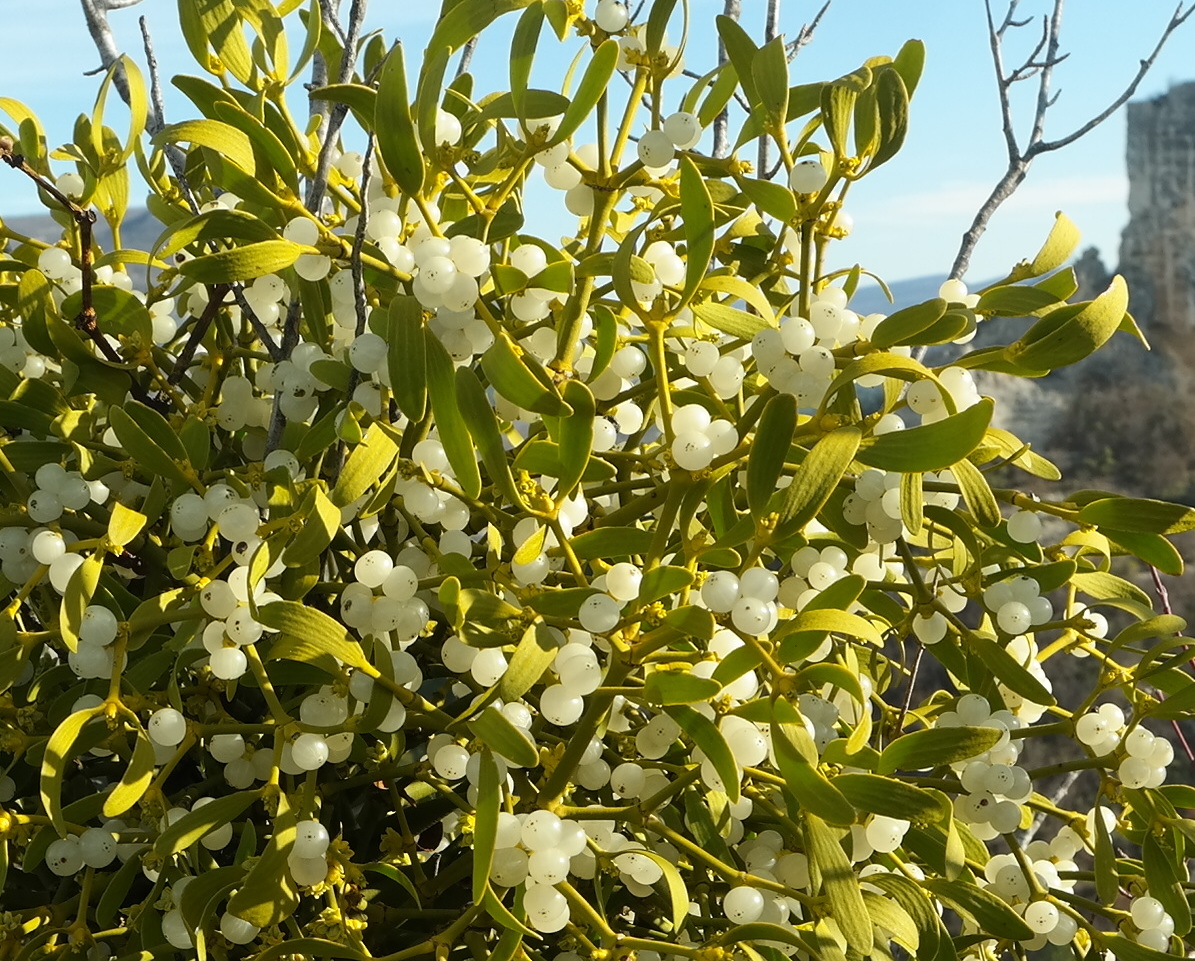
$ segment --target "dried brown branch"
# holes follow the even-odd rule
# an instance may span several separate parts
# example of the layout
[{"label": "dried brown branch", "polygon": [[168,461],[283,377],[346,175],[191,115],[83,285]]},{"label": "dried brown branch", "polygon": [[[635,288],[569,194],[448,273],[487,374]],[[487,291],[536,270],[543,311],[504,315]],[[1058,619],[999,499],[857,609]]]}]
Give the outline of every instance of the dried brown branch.
[{"label": "dried brown branch", "polygon": [[[1014,15],[1020,0],[1009,0],[1005,14],[998,25],[993,16],[991,0],[985,0],[989,43],[997,85],[1003,132],[1008,160],[1006,169],[976,213],[971,224],[962,237],[950,274],[951,278],[960,278],[966,273],[974,250],[996,211],[1015,191],[1024,180],[1035,158],[1042,154],[1058,150],[1078,140],[1107,120],[1132,97],[1169,39],[1195,12],[1195,4],[1179,3],[1149,55],[1140,61],[1136,74],[1109,105],[1067,135],[1051,140],[1045,139],[1046,119],[1059,94],[1052,91],[1053,71],[1068,55],[1060,52],[1064,0],[1054,0],[1051,14],[1042,20],[1042,35],[1023,62],[1012,70],[1006,69],[1004,61],[1004,41],[1008,30],[1028,26],[1029,19],[1016,20]],[[1017,136],[1009,92],[1012,85],[1034,78],[1037,82],[1037,93],[1029,136],[1023,147]]]}]

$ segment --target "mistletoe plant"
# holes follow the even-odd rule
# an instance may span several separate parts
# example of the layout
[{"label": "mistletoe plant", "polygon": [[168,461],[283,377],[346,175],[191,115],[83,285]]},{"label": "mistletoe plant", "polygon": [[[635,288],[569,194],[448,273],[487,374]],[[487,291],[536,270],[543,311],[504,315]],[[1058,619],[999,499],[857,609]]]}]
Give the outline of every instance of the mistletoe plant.
[{"label": "mistletoe plant", "polygon": [[[183,31],[206,77],[174,78],[198,114],[146,136],[147,86],[132,60],[117,62],[70,143],[49,153],[37,116],[11,99],[0,154],[56,214],[63,235],[46,241],[4,229],[0,275],[0,594],[0,956],[7,958],[302,958],[572,961],[997,957],[1042,950],[1144,961],[1194,945],[1186,853],[1195,789],[1165,781],[1174,752],[1161,724],[1195,715],[1183,623],[1114,571],[1124,554],[1176,575],[1182,561],[1166,536],[1195,527],[1190,508],[1092,491],[1040,499],[1006,483],[1060,479],[1054,465],[1000,428],[972,373],[1031,378],[1083,359],[1120,331],[1139,336],[1119,277],[1093,301],[1073,304],[1075,228],[1062,216],[1039,253],[981,292],[949,281],[933,301],[862,317],[849,307],[864,270],[832,267],[833,242],[850,231],[847,191],[898,152],[923,61],[917,41],[834,81],[791,84],[783,39],[758,46],[730,19],[716,24],[730,59],[693,83],[681,70],[688,6],[654,0],[637,23],[616,0],[447,1],[417,72],[399,47],[326,28],[316,1],[179,3]],[[516,13],[507,91],[490,91],[466,71],[447,81],[450,56],[504,14]],[[745,161],[702,154],[703,131],[736,96],[748,106],[735,149],[769,138],[783,164],[783,183],[761,179]],[[922,364],[923,347],[966,343],[990,317],[1025,318],[1013,344],[969,349],[946,367]],[[120,242],[134,161],[162,232],[150,251]],[[578,49],[561,92],[529,86],[536,50],[558,42]],[[312,124],[292,116],[295,79],[315,55],[334,83],[311,87]],[[128,135],[106,126],[106,96],[114,83],[129,93]],[[97,213],[111,226],[112,250],[92,236]],[[1085,774],[1069,797],[1054,790],[1065,773]],[[568,217],[577,229],[562,241],[545,234]],[[291,61],[286,29],[305,39]]]}]

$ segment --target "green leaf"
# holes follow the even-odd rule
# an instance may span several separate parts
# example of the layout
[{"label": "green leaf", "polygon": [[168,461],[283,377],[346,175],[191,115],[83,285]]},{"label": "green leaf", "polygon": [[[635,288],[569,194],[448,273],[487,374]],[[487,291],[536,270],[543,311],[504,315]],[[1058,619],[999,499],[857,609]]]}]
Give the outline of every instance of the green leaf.
[{"label": "green leaf", "polygon": [[270,658],[306,659],[297,655],[307,652],[330,654],[351,667],[356,667],[376,675],[376,670],[369,662],[357,641],[350,638],[344,626],[330,616],[296,601],[272,601],[258,608],[258,620],[263,624],[287,635],[276,642],[270,653]]},{"label": "green leaf", "polygon": [[[481,750],[477,788],[477,798],[473,834],[472,895],[474,903],[480,903],[484,896],[492,864],[499,819],[501,796],[499,770],[488,747]],[[486,711],[495,711],[492,707]]]},{"label": "green leaf", "polygon": [[660,867],[663,873],[661,879],[667,888],[669,911],[669,918],[672,933],[676,934],[682,929],[689,914],[690,896],[683,879],[676,866],[666,858],[654,851],[647,849],[637,851],[636,853],[653,861]]},{"label": "green leaf", "polygon": [[646,606],[680,591],[688,587],[693,583],[694,575],[690,570],[677,566],[661,565],[644,572],[636,602],[639,606]]},{"label": "green leaf", "polygon": [[262,795],[259,790],[247,790],[216,798],[182,816],[159,835],[153,846],[155,855],[165,860],[186,849],[214,830],[237,819]]},{"label": "green leaf", "polygon": [[1032,703],[1050,705],[1057,703],[1053,696],[1038,679],[1012,657],[1006,647],[982,635],[968,632],[967,639],[968,647],[975,652],[996,678],[1006,686]]},{"label": "green leaf", "polygon": [[742,177],[737,177],[736,181],[748,199],[762,212],[770,215],[780,221],[786,223],[792,220],[796,215],[797,210],[795,197],[789,188],[779,183]]},{"label": "green leaf", "polygon": [[946,301],[939,297],[920,304],[900,309],[891,314],[879,323],[871,335],[870,342],[873,347],[883,349],[895,345],[906,344],[913,338],[939,321],[945,314],[948,306]]},{"label": "green leaf", "polygon": [[387,432],[375,423],[368,430],[362,442],[352,450],[330,495],[332,503],[341,508],[351,504],[371,489],[390,468],[398,454],[398,446]]},{"label": "green leaf", "polygon": [[[92,305],[96,312],[97,323],[102,334],[114,337],[124,337],[134,340],[139,339],[141,346],[148,348],[153,343],[152,324],[148,309],[133,293],[114,286],[98,285],[92,287]],[[82,290],[70,295],[64,300],[60,309],[63,316],[76,317],[81,313],[83,305]]]},{"label": "green leaf", "polygon": [[752,58],[751,73],[760,103],[767,117],[768,124],[774,129],[782,127],[787,121],[789,95],[788,62],[785,39],[777,36],[758,50]]},{"label": "green leaf", "polygon": [[1109,527],[1121,531],[1163,534],[1175,534],[1195,529],[1195,509],[1179,504],[1141,498],[1118,497],[1112,496],[1091,501],[1080,510],[1078,520],[1082,523],[1100,527]]},{"label": "green leaf", "polygon": [[998,316],[1022,317],[1034,314],[1043,309],[1059,303],[1060,299],[1056,294],[1049,290],[1034,286],[1008,285],[989,288],[981,296],[975,308],[977,312],[988,313]]},{"label": "green leaf", "polygon": [[311,488],[310,494],[304,500],[304,504],[310,501],[309,507],[299,509],[305,521],[301,528],[287,545],[282,555],[284,563],[291,567],[299,567],[312,562],[321,555],[341,529],[341,511],[330,499],[321,485],[317,484]]},{"label": "green leaf", "polygon": [[[729,17],[720,15],[716,19],[717,31],[748,102],[752,108],[761,103],[752,68],[758,49],[749,35],[739,23]],[[712,116],[708,122],[703,120],[703,127],[713,120]]]},{"label": "green leaf", "polygon": [[891,774],[898,770],[915,770],[928,769],[973,758],[991,748],[1000,738],[1000,732],[987,728],[962,726],[958,727],[926,729],[901,736],[892,741],[881,753],[878,774]]},{"label": "green leaf", "polygon": [[835,824],[849,824],[854,821],[855,811],[848,799],[833,783],[826,778],[798,747],[799,739],[808,737],[802,725],[797,723],[779,723],[774,721],[771,726],[772,744],[779,770],[788,791],[801,807],[801,812],[792,812],[794,819],[813,816]]},{"label": "green leaf", "polygon": [[[480,380],[470,367],[462,367],[455,371],[455,392],[464,423],[472,437],[493,484],[512,504],[521,505],[521,500],[516,490],[494,412]],[[433,387],[433,411],[435,406],[436,391]]]},{"label": "green leaf", "polygon": [[1127,580],[1112,574],[1101,571],[1079,571],[1071,579],[1071,583],[1080,591],[1099,601],[1122,602],[1129,604],[1128,609],[1137,612],[1141,618],[1152,616],[1153,612],[1151,599],[1145,592]]},{"label": "green leaf", "polygon": [[[681,728],[707,758],[722,782],[725,793],[732,803],[737,803],[741,796],[740,789],[741,772],[728,745],[716,725],[702,714],[680,703],[672,702],[665,707],[665,711],[679,724]],[[673,677],[684,677],[672,672],[656,672],[648,676],[648,682],[664,673],[668,673]]]},{"label": "green leaf", "polygon": [[[127,401],[124,406],[111,408],[108,413],[109,422],[122,446],[147,472],[187,482],[189,477],[183,468],[188,465],[185,449],[165,420],[156,412],[133,401]],[[164,429],[171,442],[162,443],[165,439],[161,429]]]},{"label": "green leaf", "polygon": [[[1191,909],[1184,893],[1183,883],[1186,879],[1184,858],[1184,875],[1181,879],[1174,865],[1173,853],[1164,850],[1156,834],[1147,830],[1142,846],[1142,856],[1146,882],[1151,896],[1159,900],[1175,922],[1174,933],[1182,938],[1192,929]],[[1172,835],[1168,831],[1164,836],[1172,840]]]},{"label": "green leaf", "polygon": [[894,157],[903,145],[908,129],[909,92],[898,69],[881,69],[876,76],[875,95],[879,121],[878,145],[867,169],[871,172]]},{"label": "green leaf", "polygon": [[856,458],[866,465],[880,469],[901,472],[914,472],[935,471],[950,467],[969,455],[981,442],[990,422],[994,406],[991,398],[985,398],[974,405],[956,414],[933,423],[888,434],[867,438],[859,448]]},{"label": "green leaf", "polygon": [[596,404],[591,390],[582,381],[570,380],[564,385],[563,400],[573,411],[572,415],[563,419],[560,424],[559,456],[562,469],[554,496],[558,503],[571,496],[584,476],[591,455]]},{"label": "green leaf", "polygon": [[130,711],[124,715],[126,721],[133,725],[135,739],[132,755],[124,774],[104,800],[103,815],[107,818],[116,818],[131,808],[143,797],[151,782],[155,771],[155,756],[154,747],[135,715]]},{"label": "green leaf", "polygon": [[815,608],[807,607],[785,623],[782,634],[778,638],[778,656],[785,661],[792,659],[793,645],[803,646],[802,635],[815,634],[822,639],[827,633],[841,633],[864,640],[878,647],[883,645],[882,636],[871,622],[862,617],[834,607]]},{"label": "green leaf", "polygon": [[821,883],[812,885],[814,894],[824,890],[829,902],[830,912],[847,942],[848,948],[858,955],[868,957],[873,949],[873,929],[854,870],[846,854],[835,835],[822,819],[815,814],[807,813],[804,819],[805,849],[812,869]]},{"label": "green leaf", "polygon": [[199,256],[185,262],[178,269],[181,274],[204,284],[226,284],[246,281],[276,273],[292,265],[306,249],[291,241],[283,239],[262,241]]},{"label": "green leaf", "polygon": [[67,832],[61,802],[62,783],[73,749],[85,726],[91,721],[103,716],[106,708],[102,705],[71,713],[60,723],[48,740],[42,760],[40,779],[40,795],[43,809],[60,837],[65,837]]},{"label": "green leaf", "polygon": [[559,649],[557,632],[538,619],[529,625],[512,655],[507,669],[499,683],[499,691],[502,698],[508,702],[520,699],[538,682],[554,660]]},{"label": "green leaf", "polygon": [[[247,83],[254,70],[253,60],[243,33],[241,17],[232,0],[178,0],[178,13],[183,35],[196,62],[205,69],[218,76],[226,70],[242,83]],[[209,43],[214,51],[217,59],[213,62],[209,55]]]},{"label": "green leaf", "polygon": [[660,705],[684,705],[694,703],[706,703],[718,694],[722,687],[716,680],[678,671],[655,671],[646,677],[643,696],[648,703]]},{"label": "green leaf", "polygon": [[387,339],[388,345],[387,364],[395,400],[401,411],[414,423],[421,421],[425,414],[427,399],[427,366],[422,308],[414,297],[397,295],[391,301],[388,311]]},{"label": "green leaf", "polygon": [[354,116],[367,132],[372,132],[376,114],[377,90],[363,84],[347,83],[328,85],[311,90],[309,96],[312,101],[317,100],[347,105],[353,112]]},{"label": "green leaf", "polygon": [[566,140],[576,132],[590,115],[605,92],[616,67],[619,57],[619,46],[617,40],[607,39],[595,50],[578,86],[577,91],[567,108],[556,131],[545,146],[550,147]]},{"label": "green leaf", "polygon": [[849,426],[834,430],[820,438],[806,456],[783,495],[779,514],[781,524],[789,523],[800,531],[817,515],[833,493],[855,457],[863,437],[858,428]]},{"label": "green leaf", "polygon": [[1123,278],[1117,275],[1105,291],[1089,303],[1061,307],[1046,314],[1017,341],[1005,350],[1006,359],[1019,366],[1034,371],[1048,371],[1077,362],[1091,354],[1109,340],[1119,327],[1128,306],[1128,290]]},{"label": "green leaf", "polygon": [[108,539],[114,547],[121,548],[133,541],[144,527],[148,520],[145,514],[117,502],[113,506],[108,525]]},{"label": "green leaf", "polygon": [[465,493],[475,498],[481,493],[481,482],[476,451],[457,399],[454,363],[443,346],[430,331],[424,329],[424,336],[428,393],[439,436],[447,457],[459,484]]},{"label": "green leaf", "polygon": [[965,503],[978,524],[985,528],[996,528],[1003,520],[998,503],[983,473],[969,460],[963,459],[951,466],[951,472],[958,483]]},{"label": "green leaf", "polygon": [[1056,215],[1056,220],[1045,242],[1027,269],[1027,276],[1036,277],[1053,271],[1062,266],[1071,258],[1081,239],[1080,231],[1066,215],[1059,211]]},{"label": "green leaf", "polygon": [[835,777],[831,783],[839,790],[854,807],[864,811],[907,820],[938,820],[946,815],[938,799],[933,793],[896,779],[871,774],[855,773],[844,773]]},{"label": "green leaf", "polygon": [[428,45],[429,50],[445,46],[450,52],[458,49],[504,14],[526,7],[533,0],[467,0],[449,7],[439,20]]},{"label": "green leaf", "polygon": [[244,132],[229,124],[215,119],[195,119],[165,126],[150,141],[155,147],[186,142],[210,149],[222,158],[235,164],[250,176],[256,172],[256,163],[251,140]]},{"label": "green leaf", "polygon": [[758,522],[767,514],[772,496],[776,492],[797,424],[797,399],[792,393],[779,393],[767,401],[757,427],[753,445],[747,460],[746,485],[747,501],[752,515]]},{"label": "green leaf", "polygon": [[1156,568],[1163,573],[1173,576],[1181,576],[1184,571],[1184,561],[1182,556],[1172,543],[1162,535],[1137,532],[1120,531],[1101,526],[1101,532],[1111,541],[1119,547]]},{"label": "green leaf", "polygon": [[400,42],[394,46],[383,63],[378,82],[378,94],[375,105],[374,126],[378,149],[386,168],[404,193],[413,196],[421,192],[426,174],[422,153],[412,117],[405,68],[403,48]]},{"label": "green leaf", "polygon": [[696,320],[731,336],[745,340],[750,340],[759,332],[773,327],[766,318],[748,313],[742,310],[714,300],[690,303],[690,308]]},{"label": "green leaf", "polygon": [[1161,952],[1135,942],[1121,934],[1100,934],[1099,943],[1108,950],[1120,961],[1165,961],[1175,956],[1167,952]]},{"label": "green leaf", "polygon": [[524,733],[511,722],[497,708],[487,706],[477,718],[466,723],[469,729],[495,752],[515,763],[527,768],[535,768],[540,761],[535,747]]},{"label": "green leaf", "polygon": [[516,117],[521,120],[526,120],[526,94],[536,50],[543,23],[545,12],[543,4],[533,4],[525,9],[516,26],[510,48],[510,91]]},{"label": "green leaf", "polygon": [[649,550],[653,537],[653,531],[632,527],[599,527],[574,537],[571,542],[574,553],[579,560],[593,560],[597,559],[610,560],[620,557],[640,555]]},{"label": "green leaf", "polygon": [[273,961],[278,958],[289,957],[345,959],[345,961],[365,961],[366,955],[356,948],[320,938],[289,938],[284,941],[276,943],[254,955],[255,961]]},{"label": "green leaf", "polygon": [[859,90],[856,84],[844,81],[837,81],[826,86],[821,93],[822,122],[835,154],[836,159],[840,160],[848,157],[847,138],[855,105]]},{"label": "green leaf", "polygon": [[481,358],[481,367],[490,383],[501,396],[522,408],[553,417],[569,417],[573,412],[557,392],[551,378],[536,358],[514,345],[508,334],[502,332],[495,336],[494,342]]},{"label": "green leaf", "polygon": [[295,812],[291,811],[285,793],[279,793],[277,797],[278,809],[272,820],[272,833],[261,856],[249,871],[244,882],[228,900],[227,911],[259,927],[267,927],[281,923],[294,912],[299,902],[299,894],[287,867],[287,860],[293,848],[297,832]]},{"label": "green leaf", "polygon": [[703,177],[692,160],[686,156],[680,160],[680,200],[687,248],[685,281],[676,310],[688,305],[705,278],[713,253],[715,241],[713,203]]},{"label": "green leaf", "polygon": [[66,591],[60,604],[60,613],[59,626],[64,642],[71,651],[77,651],[80,631],[85,611],[95,595],[103,566],[103,551],[97,551],[85,559],[69,577]]},{"label": "green leaf", "polygon": [[[533,937],[540,940],[539,935],[525,924],[519,917],[505,906],[494,890],[492,885],[487,883],[483,901],[483,905],[490,916],[497,924],[506,929],[515,931],[526,937]],[[521,908],[521,896],[516,894],[515,902],[516,906],[520,906],[518,914],[525,917],[525,912]]]},{"label": "green leaf", "polygon": [[952,881],[935,878],[929,878],[921,882],[928,891],[958,913],[975,921],[980,931],[997,937],[1021,941],[1033,938],[1033,932],[1019,915],[1015,913],[1009,905],[988,890],[960,880]]},{"label": "green leaf", "polygon": [[925,46],[923,40],[911,39],[904,43],[893,61],[893,66],[901,76],[910,98],[917,87],[923,71],[925,58]]}]

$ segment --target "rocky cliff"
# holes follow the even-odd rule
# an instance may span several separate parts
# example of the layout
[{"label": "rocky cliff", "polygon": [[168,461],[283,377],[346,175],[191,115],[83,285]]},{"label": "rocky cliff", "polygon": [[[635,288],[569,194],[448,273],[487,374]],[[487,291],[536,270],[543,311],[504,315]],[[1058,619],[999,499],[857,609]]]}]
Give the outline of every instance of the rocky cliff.
[{"label": "rocky cliff", "polygon": [[[983,385],[1000,395],[1004,423],[1057,462],[1064,471],[1068,487],[1095,487],[1195,502],[1195,83],[1186,83],[1153,100],[1128,105],[1129,224],[1124,229],[1117,268],[1130,284],[1130,309],[1154,349],[1147,351],[1126,335],[1118,334],[1100,354],[1039,381],[1010,382],[1006,377]],[[1091,247],[1074,264],[1084,299],[1105,289],[1111,273]],[[1013,322],[1003,331],[992,321],[983,332],[985,341],[1008,343],[1024,323]]]}]

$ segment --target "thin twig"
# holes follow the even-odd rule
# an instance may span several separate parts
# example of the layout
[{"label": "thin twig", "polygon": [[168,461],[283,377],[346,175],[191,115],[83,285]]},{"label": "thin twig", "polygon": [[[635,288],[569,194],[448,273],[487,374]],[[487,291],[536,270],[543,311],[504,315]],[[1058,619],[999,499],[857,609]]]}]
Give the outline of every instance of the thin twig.
[{"label": "thin twig", "polygon": [[[1150,571],[1155,590],[1164,613],[1168,615],[1173,614],[1168,591],[1163,582],[1159,570],[1150,564]],[[1190,765],[1195,769],[1195,748],[1192,748],[1179,725],[1178,720],[1171,720],[1172,728],[1184,751]],[[1182,637],[1181,632],[1177,632],[1175,636]],[[1184,653],[1188,650],[1185,646]],[[1159,691],[1159,697],[1163,696]]]},{"label": "thin twig", "polygon": [[821,21],[831,6],[832,0],[826,0],[813,19],[801,27],[795,39],[786,46],[787,59],[791,63],[799,53],[801,49],[810,43]]},{"label": "thin twig", "polygon": [[[764,31],[764,40],[765,44],[773,41],[779,34],[780,0],[767,0]],[[762,177],[769,166],[770,139],[768,133],[763,133],[759,139],[757,157],[757,169]]]},{"label": "thin twig", "polygon": [[[988,35],[1001,113],[1002,128],[1008,161],[1004,172],[976,213],[969,228],[963,235],[949,275],[957,280],[966,273],[973,252],[995,212],[1016,190],[1024,180],[1033,161],[1039,155],[1060,149],[1080,139],[1104,122],[1131,98],[1152,66],[1171,35],[1195,13],[1195,4],[1179,3],[1149,56],[1140,61],[1136,74],[1117,97],[1105,108],[1068,134],[1053,140],[1045,140],[1045,117],[1059,95],[1051,90],[1054,70],[1068,55],[1059,52],[1064,0],[1054,0],[1052,12],[1043,22],[1041,37],[1023,63],[1009,71],[1004,65],[1003,46],[1008,30],[1027,26],[1031,19],[1014,20],[1018,0],[1010,0],[1005,14],[998,25],[993,16],[991,0],[985,0]],[[1023,148],[1017,137],[1009,92],[1011,85],[1035,77],[1038,85],[1029,137]]]},{"label": "thin twig", "polygon": [[[725,107],[714,120],[713,129],[713,155],[717,158],[725,158],[729,152],[729,109]],[[741,0],[725,0],[723,15],[737,22],[741,14]],[[718,65],[722,66],[728,61],[728,54],[723,41],[719,37],[718,52]]]},{"label": "thin twig", "polygon": [[[145,129],[152,135],[165,127],[164,105],[158,64],[146,17],[141,16],[139,22],[150,79],[150,110]],[[176,144],[167,144],[164,151],[182,195],[194,215],[199,213],[199,207],[188,182],[185,167],[185,155]]]},{"label": "thin twig", "polygon": [[462,49],[455,76],[459,78],[468,71],[478,42],[478,36],[474,36],[468,40]]},{"label": "thin twig", "polygon": [[[348,109],[347,104],[335,104],[331,110],[323,137],[315,174],[310,183],[305,206],[308,210],[317,215],[322,204],[332,163],[332,154],[335,150],[340,129],[347,115]],[[336,83],[342,84],[351,82],[355,66],[360,29],[364,20],[368,0],[354,0],[350,12],[350,20]]]}]

